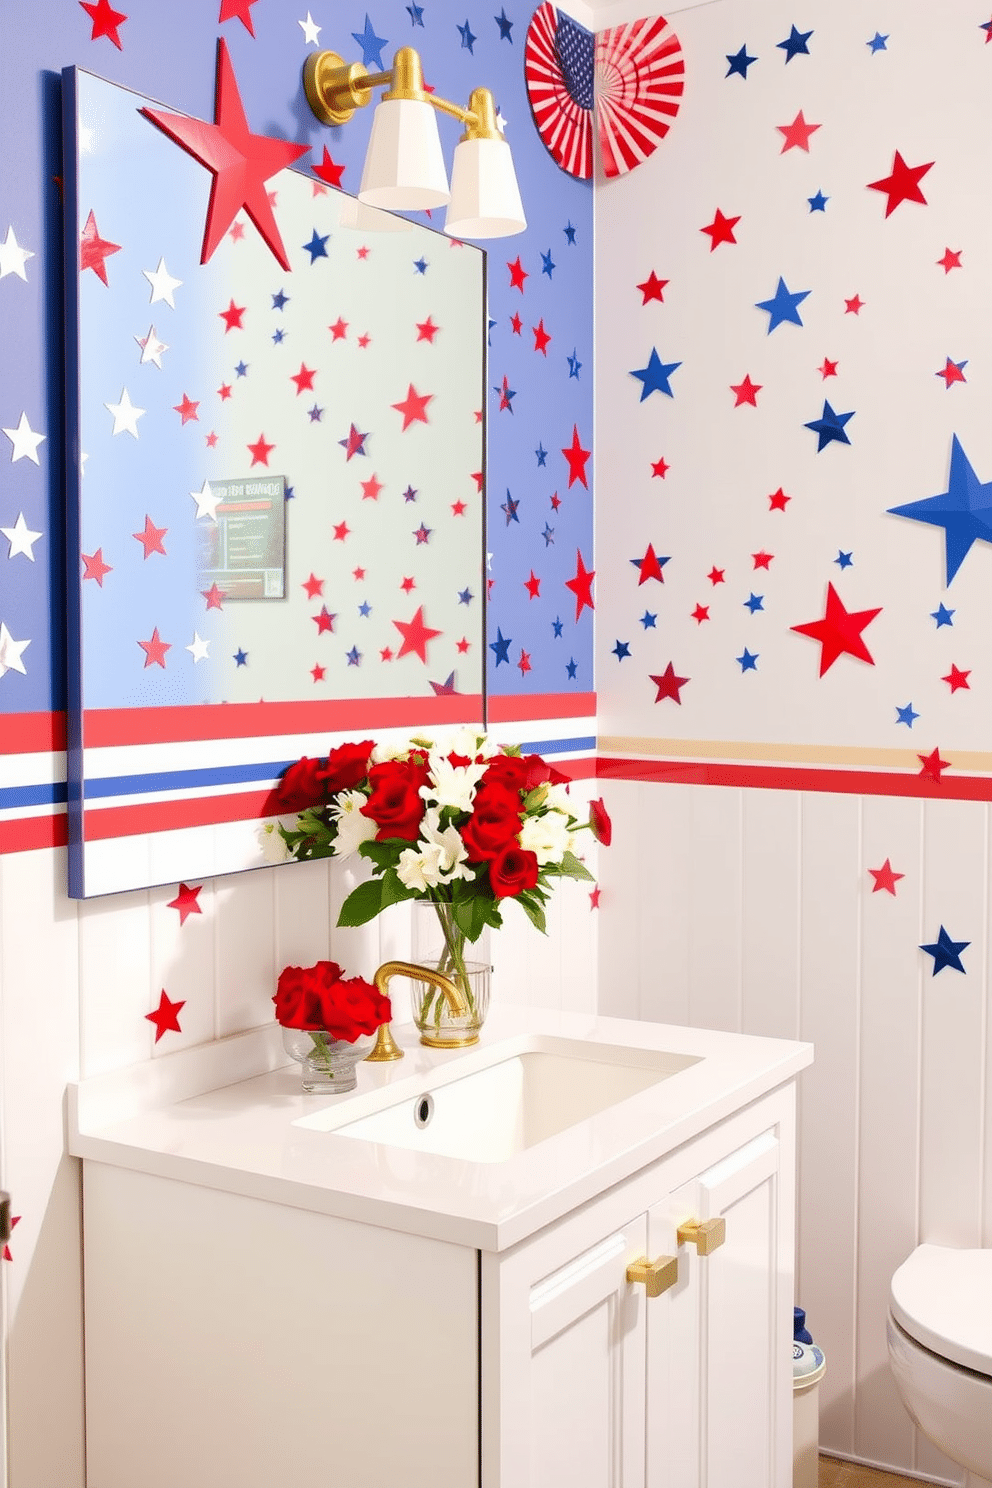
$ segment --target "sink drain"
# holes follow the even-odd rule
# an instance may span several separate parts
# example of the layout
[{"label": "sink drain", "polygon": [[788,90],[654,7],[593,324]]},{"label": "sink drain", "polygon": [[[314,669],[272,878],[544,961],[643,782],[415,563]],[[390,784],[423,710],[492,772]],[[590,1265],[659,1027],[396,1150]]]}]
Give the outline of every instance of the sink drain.
[{"label": "sink drain", "polygon": [[425,1128],[431,1121],[434,1110],[434,1100],[430,1093],[426,1093],[417,1099],[414,1105],[414,1121],[416,1126],[421,1129]]}]

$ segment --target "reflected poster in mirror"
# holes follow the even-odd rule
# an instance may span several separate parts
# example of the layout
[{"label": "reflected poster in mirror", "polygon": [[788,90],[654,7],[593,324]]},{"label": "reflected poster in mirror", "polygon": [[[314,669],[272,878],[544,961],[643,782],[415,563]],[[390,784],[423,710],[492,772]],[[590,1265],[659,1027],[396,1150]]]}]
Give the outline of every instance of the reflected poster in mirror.
[{"label": "reflected poster in mirror", "polygon": [[[212,127],[72,67],[63,75],[66,106],[70,894],[85,897],[263,865],[257,829],[281,769],[304,753],[316,757],[344,738],[398,736],[482,720],[484,679],[485,256],[480,249],[371,208],[293,167],[270,175],[257,211],[236,210],[224,227],[219,174],[205,167]],[[200,141],[199,156],[175,136]]]}]

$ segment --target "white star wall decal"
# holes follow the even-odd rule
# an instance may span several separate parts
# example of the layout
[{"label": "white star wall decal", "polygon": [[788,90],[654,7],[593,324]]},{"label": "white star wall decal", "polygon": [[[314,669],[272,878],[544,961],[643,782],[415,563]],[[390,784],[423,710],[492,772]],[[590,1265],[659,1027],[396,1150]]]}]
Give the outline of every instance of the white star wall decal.
[{"label": "white star wall decal", "polygon": [[32,430],[28,421],[26,413],[22,411],[18,425],[16,429],[3,428],[3,432],[11,441],[13,448],[11,459],[13,463],[25,457],[40,465],[37,452],[39,444],[46,440],[47,436]]},{"label": "white star wall decal", "polygon": [[26,669],[21,658],[23,652],[30,643],[29,639],[18,641],[13,638],[7,627],[5,622],[0,621],[0,679],[9,671],[14,670],[26,675]]},{"label": "white star wall decal", "polygon": [[164,257],[160,257],[156,270],[142,270],[143,275],[150,283],[152,291],[150,298],[150,304],[161,300],[168,304],[171,308],[175,309],[174,290],[182,286],[183,281],[170,275],[167,270]]},{"label": "white star wall decal", "polygon": [[18,244],[13,227],[9,225],[5,241],[0,244],[0,279],[11,273],[18,275],[22,280],[27,281],[25,266],[27,260],[35,256],[33,252],[22,247]]},{"label": "white star wall decal", "polygon": [[18,516],[12,528],[0,527],[0,531],[8,540],[10,544],[8,559],[21,554],[34,562],[33,544],[42,537],[43,533],[33,531],[28,528],[22,511]]},{"label": "white star wall decal", "polygon": [[123,432],[129,432],[136,440],[139,436],[137,426],[138,419],[143,416],[146,410],[133,406],[128,391],[125,386],[122,390],[120,401],[116,404],[105,403],[105,407],[113,415],[114,423],[112,434],[115,436]]}]

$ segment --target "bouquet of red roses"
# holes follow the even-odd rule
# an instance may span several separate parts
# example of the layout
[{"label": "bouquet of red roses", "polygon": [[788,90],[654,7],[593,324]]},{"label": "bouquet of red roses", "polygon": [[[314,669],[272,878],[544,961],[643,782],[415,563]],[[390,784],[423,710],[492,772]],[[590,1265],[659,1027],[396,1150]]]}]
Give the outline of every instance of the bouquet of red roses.
[{"label": "bouquet of red roses", "polygon": [[323,960],[308,968],[287,965],[280,974],[274,999],[276,1021],[283,1027],[330,1034],[331,1038],[354,1042],[361,1034],[373,1034],[379,1026],[391,1020],[390,1000],[362,978],[346,978],[342,969],[336,962]]}]

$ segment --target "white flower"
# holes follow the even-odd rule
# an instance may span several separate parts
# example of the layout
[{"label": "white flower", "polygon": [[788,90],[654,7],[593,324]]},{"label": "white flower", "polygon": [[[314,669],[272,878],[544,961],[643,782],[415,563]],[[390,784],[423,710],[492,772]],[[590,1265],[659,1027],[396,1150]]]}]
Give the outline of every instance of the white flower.
[{"label": "white flower", "polygon": [[353,790],[340,791],[329,806],[329,814],[336,823],[337,831],[333,846],[335,856],[345,857],[355,852],[363,842],[374,839],[378,829],[374,820],[361,814],[360,809],[366,802],[367,798],[363,793]]},{"label": "white flower", "polygon": [[287,861],[293,856],[287,844],[274,823],[268,823],[258,827],[256,835],[263,858],[268,863],[275,864]]},{"label": "white flower", "polygon": [[379,764],[398,759],[404,759],[408,757],[411,746],[407,741],[402,743],[383,743],[375,745],[370,756],[370,764]]},{"label": "white flower", "polygon": [[421,836],[415,848],[406,849],[401,853],[396,872],[404,886],[416,892],[421,892],[461,878],[472,880],[475,872],[466,866],[467,853],[457,829],[451,825],[443,831],[439,831],[439,810],[430,807],[425,813],[421,828]]},{"label": "white flower", "polygon": [[571,803],[568,783],[548,784],[544,805],[570,816],[574,815],[571,809]]},{"label": "white flower", "polygon": [[453,753],[473,760],[479,755],[488,760],[498,752],[498,747],[488,740],[486,735],[479,733],[473,726],[464,726],[445,737],[443,741],[439,741],[436,747],[438,753],[449,754]]},{"label": "white flower", "polygon": [[519,836],[520,847],[534,852],[539,866],[560,863],[572,840],[572,835],[568,829],[568,817],[557,810],[551,810],[539,816],[525,817]]},{"label": "white flower", "polygon": [[476,785],[487,767],[486,761],[464,765],[452,765],[447,756],[431,753],[428,766],[431,784],[420,788],[420,795],[428,802],[433,801],[441,808],[450,807],[457,812],[471,812]]}]

